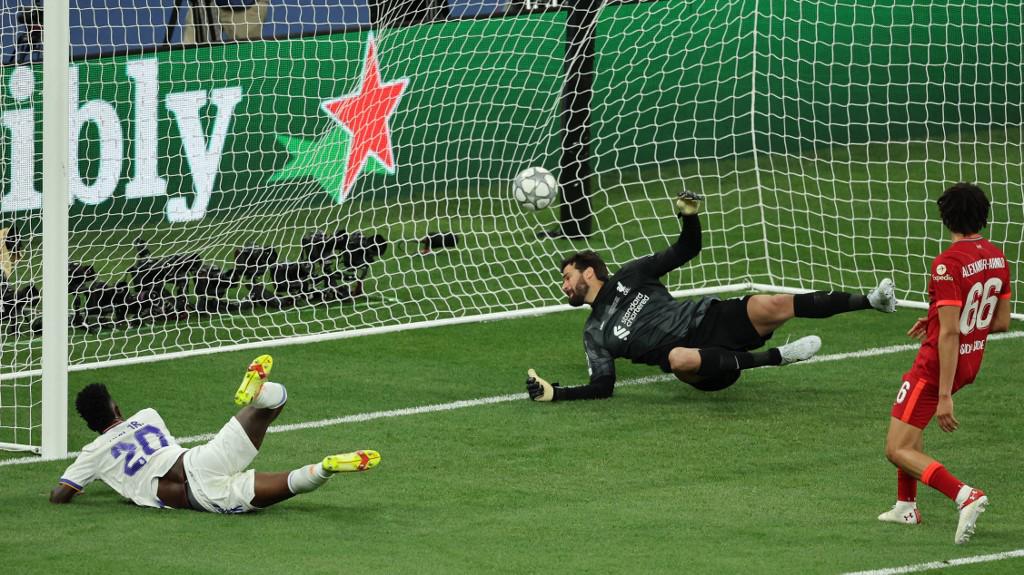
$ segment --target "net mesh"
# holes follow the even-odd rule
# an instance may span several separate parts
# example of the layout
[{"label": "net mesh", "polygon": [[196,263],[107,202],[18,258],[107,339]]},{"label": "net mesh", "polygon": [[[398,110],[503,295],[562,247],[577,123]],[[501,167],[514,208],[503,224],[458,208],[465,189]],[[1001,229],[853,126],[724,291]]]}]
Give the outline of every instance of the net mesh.
[{"label": "net mesh", "polygon": [[[1013,268],[1020,266],[1024,199],[1021,189],[1022,8],[1014,2],[761,2],[755,0],[604,3],[593,30],[596,55],[590,118],[594,231],[585,241],[537,239],[536,232],[558,227],[559,208],[525,213],[512,200],[510,180],[529,165],[559,173],[567,7],[556,2],[291,0],[81,1],[72,5],[70,240],[71,302],[70,363],[74,367],[357,330],[532,309],[560,303],[558,259],[587,247],[604,253],[612,268],[666,246],[679,233],[670,198],[683,187],[705,192],[705,250],[698,260],[665,278],[673,290],[749,283],[798,288],[863,290],[892,275],[901,298],[923,301],[928,262],[944,245],[933,199],[953,180],[978,181],[994,201],[990,238],[1002,245]],[[0,215],[23,235],[25,251],[7,278],[7,295],[40,282],[41,76],[33,3],[4,0],[16,17],[3,21],[0,115],[4,145]],[[38,444],[40,339],[32,326],[38,311],[30,298],[6,297],[0,364],[0,442]]]}]

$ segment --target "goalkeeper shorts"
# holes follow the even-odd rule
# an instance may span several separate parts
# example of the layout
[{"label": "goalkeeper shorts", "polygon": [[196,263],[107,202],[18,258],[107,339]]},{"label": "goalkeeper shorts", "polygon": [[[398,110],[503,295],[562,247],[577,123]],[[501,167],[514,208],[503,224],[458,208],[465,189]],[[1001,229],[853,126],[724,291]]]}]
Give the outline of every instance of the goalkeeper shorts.
[{"label": "goalkeeper shorts", "polygon": [[683,347],[694,349],[717,347],[733,351],[749,351],[762,347],[773,335],[761,336],[754,327],[747,312],[747,303],[750,296],[746,297],[712,301],[709,306],[700,324],[692,328],[682,342]]},{"label": "goalkeeper shorts", "polygon": [[242,513],[258,509],[251,504],[255,494],[255,471],[246,469],[258,453],[239,421],[233,416],[210,442],[188,450],[185,454],[184,465],[190,494],[203,510],[220,513]]}]

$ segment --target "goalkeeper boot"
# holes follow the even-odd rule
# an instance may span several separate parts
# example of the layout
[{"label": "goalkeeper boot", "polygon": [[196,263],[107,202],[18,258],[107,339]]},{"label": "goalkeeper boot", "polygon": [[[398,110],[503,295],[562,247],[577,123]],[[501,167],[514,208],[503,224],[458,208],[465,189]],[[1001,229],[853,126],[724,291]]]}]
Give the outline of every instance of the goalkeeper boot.
[{"label": "goalkeeper boot", "polygon": [[258,396],[271,371],[273,361],[271,355],[261,355],[253,360],[248,367],[242,382],[235,394],[234,403],[239,406],[245,406],[251,404]]},{"label": "goalkeeper boot", "polygon": [[896,311],[897,301],[894,292],[894,284],[891,279],[886,278],[881,281],[877,287],[870,291],[867,295],[868,302],[875,309],[887,313],[892,313]]},{"label": "goalkeeper boot", "polygon": [[959,519],[954,541],[955,544],[966,544],[974,533],[976,522],[980,514],[984,512],[989,502],[987,497],[982,490],[975,489],[971,489],[967,499],[959,505]]},{"label": "goalkeeper boot", "polygon": [[369,450],[359,450],[354,452],[339,454],[328,456],[323,460],[322,465],[325,470],[332,473],[345,472],[359,472],[368,470],[377,466],[380,461],[380,455],[377,451]]},{"label": "goalkeeper boot", "polygon": [[821,338],[813,335],[804,337],[792,342],[783,345],[778,348],[781,356],[781,365],[788,365],[797,362],[806,360],[814,356],[820,350],[821,344]]},{"label": "goalkeeper boot", "polygon": [[877,516],[879,521],[901,524],[915,525],[921,523],[921,515],[916,505],[916,502],[899,501],[888,511]]}]

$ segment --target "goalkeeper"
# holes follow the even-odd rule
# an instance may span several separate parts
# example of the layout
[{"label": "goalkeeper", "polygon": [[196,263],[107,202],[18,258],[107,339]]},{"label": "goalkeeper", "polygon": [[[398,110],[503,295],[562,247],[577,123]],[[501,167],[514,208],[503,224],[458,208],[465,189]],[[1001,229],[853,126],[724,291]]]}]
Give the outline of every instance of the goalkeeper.
[{"label": "goalkeeper", "polygon": [[584,326],[583,340],[591,377],[588,384],[564,388],[540,378],[533,369],[528,370],[527,389],[533,401],[545,401],[610,398],[615,384],[615,358],[628,358],[634,362],[658,367],[701,391],[722,391],[737,381],[742,370],[769,365],[785,365],[811,358],[821,347],[820,337],[808,336],[782,346],[759,351],[779,327],[793,317],[824,318],[841,313],[872,308],[885,312],[895,312],[896,302],[892,280],[885,279],[867,295],[822,291],[798,295],[757,295],[721,300],[711,297],[676,302],[659,278],[698,256],[702,246],[699,209],[702,196],[684,190],[675,201],[683,229],[676,243],[661,252],[629,262],[611,277],[601,256],[588,250],[571,255],[561,262],[562,288],[572,306],[591,305],[591,313]]},{"label": "goalkeeper", "polygon": [[87,386],[77,394],[76,408],[89,427],[100,435],[85,447],[64,473],[50,495],[50,502],[57,504],[68,503],[92,481],[99,479],[119,494],[144,507],[173,508],[222,513],[241,513],[257,510],[319,488],[336,473],[363,471],[375,467],[380,461],[379,453],[369,450],[328,456],[320,462],[287,472],[259,473],[246,469],[256,456],[269,426],[282,410],[287,400],[285,386],[267,380],[272,364],[271,356],[263,355],[252,361],[235,396],[235,403],[244,406],[208,443],[189,449],[181,447],[170,433],[160,415],[154,409],[145,409],[125,418],[104,385],[95,383]]}]

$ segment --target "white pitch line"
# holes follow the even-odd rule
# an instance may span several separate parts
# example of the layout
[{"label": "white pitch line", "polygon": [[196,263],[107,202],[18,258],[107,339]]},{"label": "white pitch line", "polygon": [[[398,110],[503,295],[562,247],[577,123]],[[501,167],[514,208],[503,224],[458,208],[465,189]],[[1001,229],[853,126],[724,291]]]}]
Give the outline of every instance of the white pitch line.
[{"label": "white pitch line", "polygon": [[[355,423],[388,418],[448,411],[470,407],[509,402],[526,399],[527,393],[510,394],[390,410],[365,413],[320,420],[272,426],[268,429],[268,433],[275,433],[320,428],[349,423]],[[851,352],[821,355],[786,368],[791,369],[795,366],[820,362],[828,362],[890,354],[917,349],[919,344],[907,344],[881,347]],[[675,377],[666,373],[620,381],[616,383],[617,387],[675,381]],[[79,452],[72,452],[65,457],[45,459],[33,456],[0,460],[0,467],[12,465],[37,463],[70,459],[77,456]],[[207,441],[213,438],[213,433],[178,438],[179,444],[186,444]],[[995,340],[1024,337],[1024,331],[1017,331],[989,336],[989,340]]]},{"label": "white pitch line", "polygon": [[[908,344],[900,344],[851,352],[823,355],[816,356],[797,365],[829,361],[840,361],[845,359],[869,357],[907,351],[916,350],[920,347],[920,343],[912,343]],[[1013,331],[1004,333],[992,334],[988,336],[988,340],[997,340],[1012,339],[1024,337],[1024,331]]]},{"label": "white pitch line", "polygon": [[845,573],[844,575],[896,575],[973,564],[991,562],[1014,558],[1024,557],[1024,549],[1016,550],[992,554],[938,561],[888,568]]}]

